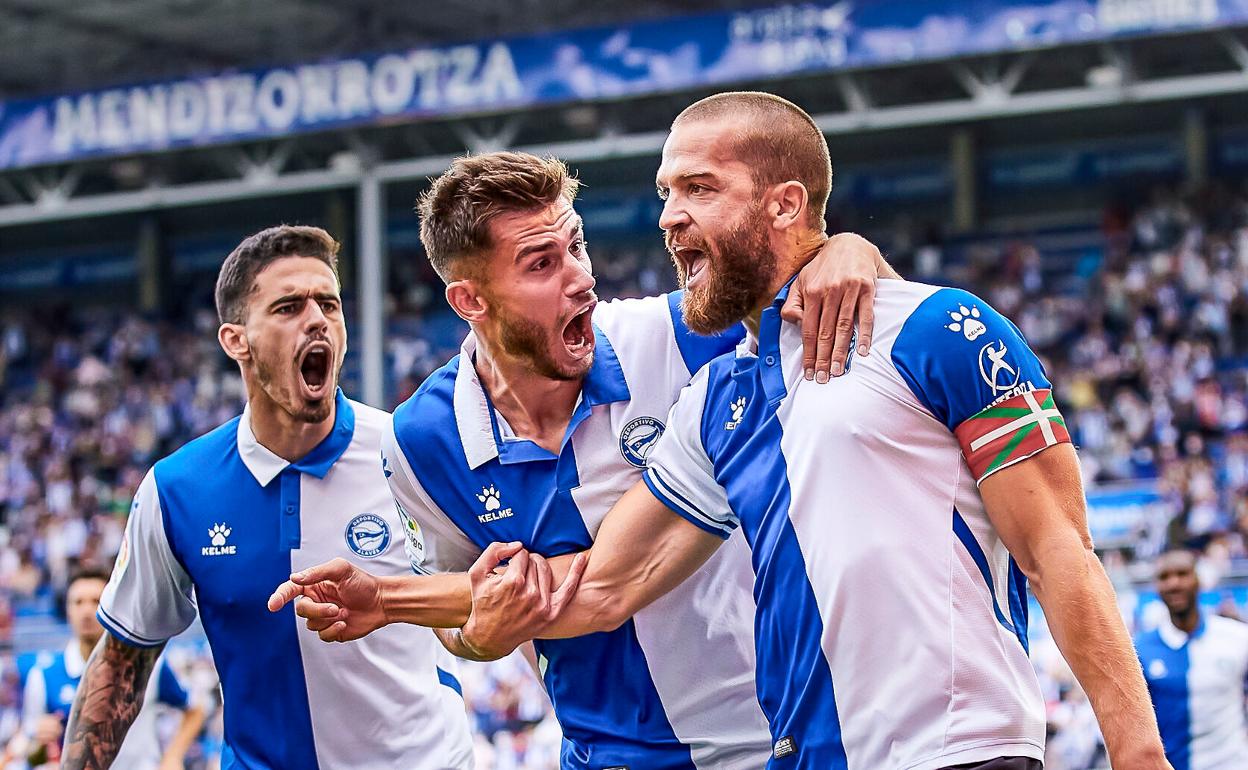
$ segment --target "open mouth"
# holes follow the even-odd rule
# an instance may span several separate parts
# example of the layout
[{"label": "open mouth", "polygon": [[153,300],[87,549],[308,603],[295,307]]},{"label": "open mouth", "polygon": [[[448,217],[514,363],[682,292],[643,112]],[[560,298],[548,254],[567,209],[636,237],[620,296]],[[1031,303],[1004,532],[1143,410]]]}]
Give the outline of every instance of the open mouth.
[{"label": "open mouth", "polygon": [[706,252],[697,248],[678,246],[675,250],[675,254],[683,266],[685,275],[685,289],[692,289],[702,282],[708,274],[709,258]]},{"label": "open mouth", "polygon": [[594,349],[594,338],[592,324],[592,312],[597,302],[593,302],[572,317],[563,329],[562,336],[566,348],[572,356],[578,358],[586,356]]},{"label": "open mouth", "polygon": [[323,396],[330,386],[331,349],[326,342],[313,342],[305,350],[299,365],[299,370],[303,384],[308,395],[312,398],[318,398]]}]

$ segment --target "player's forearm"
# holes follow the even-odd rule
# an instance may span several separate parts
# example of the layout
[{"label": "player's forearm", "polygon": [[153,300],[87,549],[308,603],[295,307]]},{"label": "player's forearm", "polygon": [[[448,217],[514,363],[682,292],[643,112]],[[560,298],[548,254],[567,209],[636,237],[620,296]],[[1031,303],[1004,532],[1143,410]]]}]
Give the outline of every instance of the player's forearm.
[{"label": "player's forearm", "polygon": [[1113,589],[1094,551],[1073,534],[1068,542],[1054,542],[1037,552],[1037,568],[1027,571],[1033,590],[1042,607],[1056,643],[1088,697],[1098,718],[1114,766],[1145,767],[1144,761],[1165,761],[1154,714],[1136,654],[1119,612]]},{"label": "player's forearm", "polygon": [[206,710],[199,706],[191,706],[184,710],[182,719],[178,729],[169,742],[162,758],[162,766],[171,767],[182,767],[187,753],[199,734],[206,718]]},{"label": "player's forearm", "polygon": [[466,622],[470,615],[472,607],[471,583],[467,574],[461,572],[435,575],[407,575],[383,577],[379,578],[384,613],[388,623],[405,623],[435,628],[458,628]]},{"label": "player's forearm", "polygon": [[152,648],[132,647],[106,633],[97,646],[85,670],[75,698],[67,725],[62,770],[105,770],[111,766],[127,732],[141,708],[148,680],[163,646]]}]

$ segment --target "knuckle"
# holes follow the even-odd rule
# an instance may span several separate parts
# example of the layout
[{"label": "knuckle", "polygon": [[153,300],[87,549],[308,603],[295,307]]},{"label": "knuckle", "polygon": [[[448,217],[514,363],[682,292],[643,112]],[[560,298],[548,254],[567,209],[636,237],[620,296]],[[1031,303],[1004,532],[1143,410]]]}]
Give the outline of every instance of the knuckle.
[{"label": "knuckle", "polygon": [[853,326],[853,320],[849,318],[839,318],[836,323],[836,330],[839,332],[847,332],[852,330]]}]

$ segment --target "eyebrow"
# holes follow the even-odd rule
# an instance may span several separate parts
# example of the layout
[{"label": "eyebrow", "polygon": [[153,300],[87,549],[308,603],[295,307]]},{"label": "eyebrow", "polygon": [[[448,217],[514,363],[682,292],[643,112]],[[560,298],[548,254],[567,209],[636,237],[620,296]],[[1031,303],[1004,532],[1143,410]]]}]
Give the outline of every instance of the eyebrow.
[{"label": "eyebrow", "polygon": [[319,301],[330,300],[341,303],[340,296],[336,294],[327,292],[298,292],[284,295],[276,299],[270,303],[269,308],[271,310],[289,302],[301,300],[305,300],[310,297]]},{"label": "eyebrow", "polygon": [[[717,179],[716,175],[710,171],[690,171],[676,175],[674,182],[686,182],[701,178],[707,178],[713,180]],[[661,191],[670,188],[670,184],[665,185],[662,180],[656,178],[656,187]]]},{"label": "eyebrow", "polygon": [[[537,243],[523,247],[517,251],[514,261],[516,264],[529,256],[533,254],[548,250],[555,245],[552,235]],[[578,215],[576,216],[573,234],[583,237],[584,229],[583,219]]]}]

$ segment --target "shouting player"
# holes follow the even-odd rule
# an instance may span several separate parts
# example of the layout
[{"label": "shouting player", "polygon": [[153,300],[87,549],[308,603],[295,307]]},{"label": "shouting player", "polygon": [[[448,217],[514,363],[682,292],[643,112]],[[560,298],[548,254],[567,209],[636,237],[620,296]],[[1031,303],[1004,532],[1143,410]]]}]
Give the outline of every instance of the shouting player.
[{"label": "shouting player", "polygon": [[[273,585],[294,570],[340,556],[386,575],[408,571],[397,541],[404,536],[377,459],[389,415],[345,398],[336,385],[348,344],[336,271],[338,244],[319,228],[282,226],[262,231],[243,241],[224,261],[216,286],[220,346],[239,364],[249,398],[244,413],[158,462],[139,487],[117,562],[97,613],[108,632],[88,662],[68,726],[64,768],[108,768],[138,710],[151,669],[166,640],[185,629],[199,612],[223,686],[225,736],[222,767],[261,770],[333,768],[469,768],[473,757],[467,721],[451,658],[428,630],[410,626],[389,628],[352,647],[323,645],[289,611],[271,615],[264,606]],[[444,623],[463,622],[458,609]]]},{"label": "shouting player", "polygon": [[[978,298],[963,291],[894,281],[882,281],[877,290],[875,355],[851,359],[846,375],[814,388],[803,378],[799,330],[780,317],[793,278],[823,243],[821,220],[832,176],[826,140],[806,112],[767,93],[729,93],[699,101],[679,115],[665,144],[656,183],[665,201],[661,224],[685,284],[683,319],[692,330],[711,334],[745,320],[751,334],[736,353],[714,360],[685,388],[648,460],[643,484],[629,491],[602,523],[575,599],[543,636],[603,630],[647,606],[718,552],[730,533],[741,528],[754,558],[758,695],[771,725],[773,768],[876,770],[881,768],[1019,770],[1041,767],[1046,717],[1038,683],[1027,657],[1025,581],[1029,578],[1057,643],[1094,705],[1114,767],[1148,770],[1168,768],[1138,662],[1088,533],[1078,463],[1043,369],[1015,327]],[[474,601],[486,607],[499,579],[474,585]],[[720,650],[706,644],[696,664],[717,658]]]},{"label": "shouting player", "polygon": [[[418,572],[467,571],[485,551],[491,563],[513,556],[493,607],[477,606],[475,623],[493,625],[443,633],[449,648],[464,657],[496,657],[470,641],[527,627],[510,609],[513,595],[530,571],[549,583],[544,559],[589,548],[606,511],[638,479],[680,390],[704,363],[735,346],[745,332],[740,326],[707,338],[689,332],[680,315],[681,294],[598,304],[581,221],[572,204],[577,184],[560,161],[513,153],[495,153],[457,160],[421,200],[422,238],[432,264],[447,283],[446,299],[473,328],[458,357],[437,372],[397,411],[383,448],[386,475],[407,520],[412,565]],[[606,633],[535,644],[543,677],[564,733],[563,768],[631,767],[635,770],[758,769],[771,753],[766,721],[755,697],[751,573],[745,542],[737,537],[679,589]],[[277,591],[272,607],[301,592],[313,599],[299,608],[328,639],[353,639],[384,622],[422,621],[419,613],[395,613],[396,595],[388,592],[383,615],[368,577],[341,564],[308,571]],[[803,278],[812,368],[830,368],[831,333],[819,341],[815,285],[844,283],[819,279],[819,269],[850,276],[849,285],[871,289],[880,260],[878,250],[855,235],[833,238]],[[844,317],[841,351],[849,347],[855,300],[868,318],[871,299],[855,290],[825,298],[825,329]],[[660,552],[666,544],[640,530],[631,536]],[[474,581],[496,579],[474,569]],[[514,637],[503,653],[528,637]],[[410,593],[401,604],[419,606]]]}]

